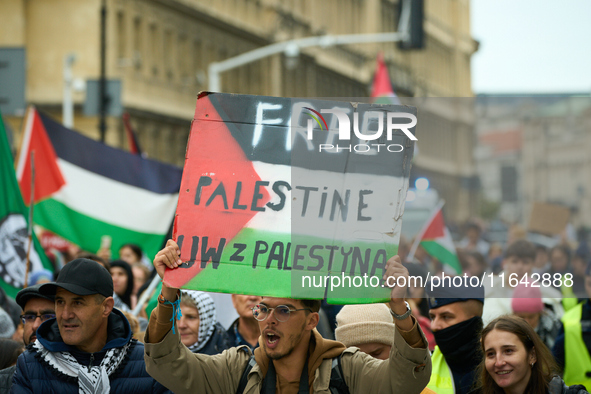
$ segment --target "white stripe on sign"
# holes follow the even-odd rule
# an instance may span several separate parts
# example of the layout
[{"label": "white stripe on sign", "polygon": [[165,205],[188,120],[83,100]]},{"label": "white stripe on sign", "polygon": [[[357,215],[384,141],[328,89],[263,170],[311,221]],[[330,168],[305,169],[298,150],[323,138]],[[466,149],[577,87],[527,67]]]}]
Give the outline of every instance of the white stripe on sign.
[{"label": "white stripe on sign", "polygon": [[110,224],[135,231],[147,233],[165,233],[168,229],[175,212],[179,194],[157,194],[144,189],[122,183],[84,169],[58,158],[58,163],[67,184],[51,197],[82,214]]},{"label": "white stripe on sign", "polygon": [[[265,212],[258,213],[244,227],[282,233],[298,234],[337,239],[380,240],[392,238],[400,231],[401,225],[400,215],[402,214],[405,195],[408,184],[408,178],[350,173],[341,173],[310,170],[301,168],[270,164],[259,162],[252,163],[261,180],[269,182],[266,188],[271,196],[271,203],[277,204],[281,200],[273,189],[274,182],[284,181],[290,184],[292,190],[288,191],[283,187],[279,189],[286,195],[285,207],[277,212],[265,206]],[[346,219],[344,219],[340,208],[341,204],[346,205]],[[346,198],[347,190],[349,190],[348,204],[344,204]]]}]

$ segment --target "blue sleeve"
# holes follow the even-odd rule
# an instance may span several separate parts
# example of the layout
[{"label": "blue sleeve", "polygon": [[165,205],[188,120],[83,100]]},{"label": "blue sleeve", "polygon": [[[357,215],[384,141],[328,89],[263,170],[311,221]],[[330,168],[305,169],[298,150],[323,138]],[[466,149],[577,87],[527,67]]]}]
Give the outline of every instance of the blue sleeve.
[{"label": "blue sleeve", "polygon": [[152,388],[152,393],[159,394],[174,394],[173,392],[169,390],[161,384],[155,380],[154,380]]},{"label": "blue sleeve", "polygon": [[23,353],[18,357],[16,370],[14,374],[10,394],[16,394],[33,393],[30,380],[28,377],[27,364],[25,360],[27,351]]},{"label": "blue sleeve", "polygon": [[556,338],[552,351],[553,355],[561,370],[563,370],[565,362],[565,352],[564,348],[565,342],[565,338],[564,327],[561,322],[559,332]]}]

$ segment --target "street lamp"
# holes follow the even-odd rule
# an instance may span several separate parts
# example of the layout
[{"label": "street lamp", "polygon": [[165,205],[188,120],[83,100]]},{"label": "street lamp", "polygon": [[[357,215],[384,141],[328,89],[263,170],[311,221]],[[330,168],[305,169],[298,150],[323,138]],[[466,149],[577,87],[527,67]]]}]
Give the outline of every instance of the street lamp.
[{"label": "street lamp", "polygon": [[317,46],[324,46],[350,44],[381,42],[396,42],[405,39],[409,34],[405,32],[396,32],[392,33],[358,34],[332,36],[332,35],[309,37],[291,40],[268,45],[219,62],[210,63],[208,68],[209,84],[208,90],[211,92],[221,92],[221,79],[220,74],[225,71],[256,61],[263,58],[287,51],[288,56],[303,48]]},{"label": "street lamp", "polygon": [[337,45],[367,43],[388,42],[411,42],[414,38],[410,35],[420,33],[416,28],[412,30],[411,23],[416,17],[412,11],[417,7],[411,7],[415,3],[422,3],[422,0],[404,0],[401,9],[398,32],[365,34],[337,35],[328,35],[302,38],[271,44],[233,57],[220,62],[214,62],[209,64],[208,69],[209,85],[207,89],[211,92],[221,92],[221,73],[261,59],[270,56],[284,52],[288,58],[287,66],[292,66],[302,48],[317,46],[325,47]]}]

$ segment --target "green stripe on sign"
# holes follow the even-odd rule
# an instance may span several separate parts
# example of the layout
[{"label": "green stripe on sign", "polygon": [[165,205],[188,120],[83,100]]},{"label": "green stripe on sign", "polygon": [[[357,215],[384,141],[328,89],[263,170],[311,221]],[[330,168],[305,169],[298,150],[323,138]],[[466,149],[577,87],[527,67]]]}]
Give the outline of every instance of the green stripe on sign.
[{"label": "green stripe on sign", "polygon": [[444,264],[446,264],[453,268],[458,274],[462,274],[462,269],[456,254],[452,252],[437,242],[435,241],[423,241],[419,243],[427,252],[427,253],[436,258]]},{"label": "green stripe on sign", "polygon": [[35,204],[35,223],[49,230],[78,245],[83,249],[92,252],[97,252],[100,247],[101,237],[109,234],[112,238],[111,252],[113,256],[118,256],[118,250],[123,244],[132,243],[139,245],[151,260],[160,249],[164,240],[165,234],[154,234],[138,232],[112,225],[82,214],[53,199],[48,199]]},{"label": "green stripe on sign", "polygon": [[[291,298],[323,298],[325,294],[325,283],[329,289],[327,296],[337,303],[362,303],[382,301],[389,299],[389,290],[379,287],[371,287],[366,280],[330,290],[331,278],[335,276],[341,277],[343,269],[349,276],[352,270],[358,276],[362,271],[381,279],[386,260],[397,252],[397,246],[377,241],[357,240],[339,245],[337,249],[331,249],[334,241],[330,239],[281,233],[245,228],[239,234],[226,244],[219,264],[208,263],[205,268],[183,287],[189,289],[227,293],[250,294]],[[301,258],[295,263],[296,249]],[[332,255],[332,264],[329,272],[329,263]],[[301,267],[296,270],[295,264]],[[208,244],[208,248],[215,246]]]}]

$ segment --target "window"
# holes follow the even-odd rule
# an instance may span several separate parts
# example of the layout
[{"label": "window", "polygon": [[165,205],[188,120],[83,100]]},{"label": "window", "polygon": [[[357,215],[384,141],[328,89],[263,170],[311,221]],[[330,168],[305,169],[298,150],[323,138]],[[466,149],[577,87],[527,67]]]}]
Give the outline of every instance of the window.
[{"label": "window", "polygon": [[117,13],[117,30],[118,34],[117,47],[117,55],[118,59],[126,59],[126,46],[127,38],[126,31],[125,16],[122,10]]},{"label": "window", "polygon": [[142,53],[143,53],[142,49],[143,44],[142,35],[142,22],[140,18],[136,17],[133,22],[133,64],[136,70],[141,70],[142,66]]}]

